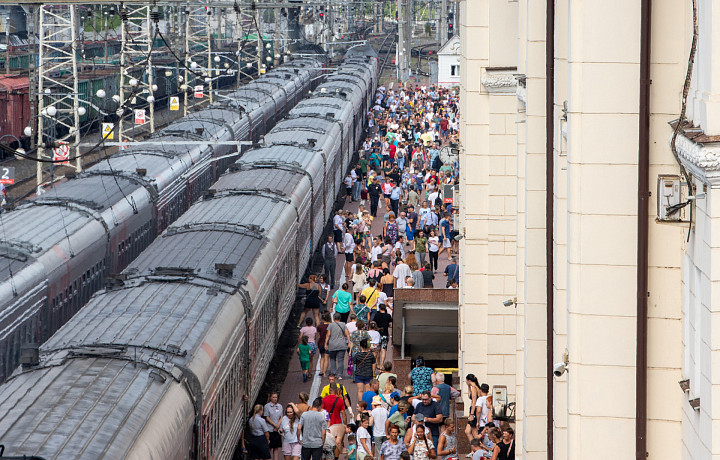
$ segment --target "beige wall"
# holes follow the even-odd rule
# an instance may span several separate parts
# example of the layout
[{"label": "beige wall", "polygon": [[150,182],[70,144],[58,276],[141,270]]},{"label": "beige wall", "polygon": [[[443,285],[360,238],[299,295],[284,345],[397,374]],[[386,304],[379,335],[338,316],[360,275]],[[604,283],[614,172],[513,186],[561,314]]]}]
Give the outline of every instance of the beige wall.
[{"label": "beige wall", "polygon": [[[636,255],[640,3],[556,0],[554,178],[554,227],[555,363],[567,348],[571,371],[553,382],[555,458],[607,458],[609,446],[625,446],[612,458],[634,458],[635,429]],[[524,458],[546,458],[546,396],[545,125],[545,2],[492,0],[462,1],[460,24],[463,58],[461,79],[463,164],[461,212],[467,235],[462,244],[461,321],[461,373],[472,372],[490,384],[509,384],[517,396],[518,453]],[[681,379],[683,336],[681,259],[684,239],[682,225],[655,223],[655,196],[650,202],[648,448],[651,457],[681,458],[681,418],[693,415],[676,383]],[[689,7],[682,2],[655,1],[653,7],[651,118],[651,189],[658,175],[678,173],[668,145],[669,121],[677,117],[687,51]],[[527,79],[513,98],[483,83],[501,71],[486,68],[515,66]],[[511,311],[501,308],[503,299],[518,296],[518,306]],[[562,109],[565,100],[569,109],[565,122]],[[693,431],[701,433],[706,425],[696,424]]]},{"label": "beige wall", "polygon": [[461,80],[461,142],[463,150],[461,165],[462,220],[466,229],[465,239],[461,243],[463,274],[470,289],[462,291],[460,300],[461,346],[461,374],[473,373],[482,381],[492,385],[507,385],[509,401],[516,401],[516,323],[514,307],[503,307],[503,301],[517,297],[516,273],[517,227],[517,101],[514,69],[487,70],[488,67],[509,67],[508,55],[502,51],[492,66],[489,36],[504,43],[504,49],[514,49],[516,41],[515,30],[509,23],[516,24],[517,3],[497,0],[462,2],[461,13],[475,19],[471,24],[461,22],[460,32],[463,61],[460,69],[467,69]]}]

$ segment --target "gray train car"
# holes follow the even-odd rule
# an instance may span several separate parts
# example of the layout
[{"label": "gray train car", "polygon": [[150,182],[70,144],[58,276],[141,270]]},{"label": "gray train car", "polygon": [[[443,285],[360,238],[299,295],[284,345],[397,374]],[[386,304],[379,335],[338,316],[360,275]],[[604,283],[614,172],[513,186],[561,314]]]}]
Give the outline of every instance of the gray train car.
[{"label": "gray train car", "polygon": [[221,95],[218,102],[172,123],[151,137],[156,145],[143,144],[132,146],[58,185],[44,194],[21,205],[15,210],[2,215],[3,231],[0,235],[0,383],[18,366],[23,345],[42,343],[73,316],[105,283],[108,275],[120,272],[153,241],[155,237],[187,210],[236,158],[231,156],[238,148],[230,142],[245,140],[258,141],[267,131],[314,87],[325,63],[316,59],[299,59],[283,65],[241,88]]},{"label": "gray train car", "polygon": [[[114,286],[94,296],[88,304],[41,347],[39,363],[17,372],[0,387],[0,406],[5,410],[0,422],[0,437],[8,455],[36,455],[48,459],[229,459],[240,438],[250,408],[243,395],[254,401],[266,374],[279,335],[294,303],[296,288],[309,259],[312,245],[320,239],[322,230],[314,228],[316,220],[328,220],[332,211],[330,195],[340,187],[333,165],[344,164],[355,145],[344,145],[356,129],[351,120],[361,120],[377,84],[377,59],[353,57],[340,68],[351,67],[357,81],[344,96],[329,90],[333,83],[322,84],[324,96],[303,101],[287,115],[296,134],[288,139],[285,120],[266,136],[264,146],[249,150],[204,196],[155,240],[123,273]],[[312,110],[319,100],[338,106],[321,131]]]}]

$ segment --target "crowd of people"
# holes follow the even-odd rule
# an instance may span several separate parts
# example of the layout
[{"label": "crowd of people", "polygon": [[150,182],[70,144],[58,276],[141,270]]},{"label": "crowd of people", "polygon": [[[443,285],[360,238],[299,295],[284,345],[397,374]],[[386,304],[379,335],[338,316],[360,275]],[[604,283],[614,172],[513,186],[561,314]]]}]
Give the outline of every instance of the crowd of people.
[{"label": "crowd of people", "polygon": [[[344,180],[347,201],[358,202],[357,211],[339,210],[332,219],[332,232],[320,249],[323,261],[323,274],[312,274],[300,287],[306,291],[305,306],[297,324],[300,329],[296,350],[305,383],[310,380],[317,363],[319,377],[328,382],[314,399],[305,391],[283,409],[274,392],[265,406],[256,405],[249,425],[248,450],[252,459],[319,460],[324,459],[379,460],[459,460],[455,423],[450,415],[451,400],[460,396],[459,391],[446,383],[443,373],[429,368],[421,356],[416,359],[408,378],[411,384],[400,388],[387,351],[393,322],[392,309],[395,289],[433,288],[438,275],[446,288],[458,288],[459,277],[454,221],[456,210],[445,196],[444,186],[457,184],[458,166],[441,162],[441,148],[457,142],[458,108],[456,95],[451,91],[429,87],[401,86],[395,91],[380,87],[370,114],[367,135],[357,163]],[[468,396],[472,402],[470,425],[464,430],[473,450],[466,457],[501,459],[514,458],[512,428],[499,429],[492,417],[492,402],[487,385],[468,375]],[[343,374],[356,385],[356,393],[343,386]],[[438,263],[445,256],[449,263],[440,274]],[[375,221],[382,216],[381,232]]]},{"label": "crowd of people", "polygon": [[[284,407],[278,403],[278,393],[271,393],[266,405],[256,405],[249,423],[250,432],[246,444],[251,459],[276,460],[337,460],[341,458],[351,460],[410,460],[460,460],[455,423],[450,413],[450,400],[460,396],[459,391],[445,382],[444,374],[431,370],[420,356],[409,376],[412,383],[401,390],[396,388],[397,375],[392,372],[392,362],[385,362],[382,373],[370,380],[363,391],[359,391],[356,405],[352,405],[351,394],[334,373],[329,374],[328,383],[310,405],[308,393],[299,393],[297,403],[291,402]],[[471,407],[465,434],[472,449],[465,458],[502,460],[515,459],[514,430],[508,425],[501,428],[498,422],[492,419],[492,401],[487,384],[480,384],[471,373],[466,379]]]}]

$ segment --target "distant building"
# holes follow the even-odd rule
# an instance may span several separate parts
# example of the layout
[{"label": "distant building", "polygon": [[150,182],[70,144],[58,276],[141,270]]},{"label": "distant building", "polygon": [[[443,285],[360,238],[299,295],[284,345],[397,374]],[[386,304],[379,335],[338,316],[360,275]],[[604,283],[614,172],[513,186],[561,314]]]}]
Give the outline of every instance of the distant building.
[{"label": "distant building", "polygon": [[438,52],[438,86],[447,88],[461,85],[460,84],[460,37],[456,34],[442,46]]}]

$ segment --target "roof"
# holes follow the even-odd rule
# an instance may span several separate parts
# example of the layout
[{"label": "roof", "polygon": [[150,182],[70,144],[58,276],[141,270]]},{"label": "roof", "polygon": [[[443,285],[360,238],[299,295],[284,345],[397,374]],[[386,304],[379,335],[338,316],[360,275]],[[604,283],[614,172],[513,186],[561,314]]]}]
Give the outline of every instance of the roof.
[{"label": "roof", "polygon": [[7,76],[0,76],[0,89],[5,91],[10,90],[15,90],[28,89],[29,85],[29,80],[27,76],[21,76],[9,75]]},{"label": "roof", "polygon": [[450,39],[438,50],[437,55],[460,55],[460,39],[458,35],[455,35]]}]

